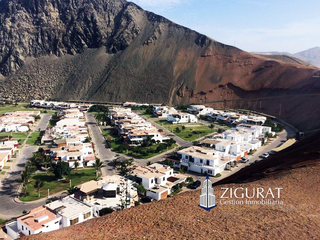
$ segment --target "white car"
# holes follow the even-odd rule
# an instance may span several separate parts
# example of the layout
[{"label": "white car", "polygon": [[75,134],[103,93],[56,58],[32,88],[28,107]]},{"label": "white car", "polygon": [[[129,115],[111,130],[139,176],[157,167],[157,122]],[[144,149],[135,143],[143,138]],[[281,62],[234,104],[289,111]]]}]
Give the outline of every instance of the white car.
[{"label": "white car", "polygon": [[263,153],[261,157],[264,158],[268,158],[269,157],[269,153],[264,153],[264,155]]}]

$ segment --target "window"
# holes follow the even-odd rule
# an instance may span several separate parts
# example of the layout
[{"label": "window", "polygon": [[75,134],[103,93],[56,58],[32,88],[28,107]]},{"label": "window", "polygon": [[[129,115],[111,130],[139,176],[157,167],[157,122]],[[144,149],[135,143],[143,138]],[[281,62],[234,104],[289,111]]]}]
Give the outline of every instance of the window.
[{"label": "window", "polygon": [[22,224],[22,230],[24,230],[24,226]]},{"label": "window", "polygon": [[79,219],[78,218],[74,218],[76,219],[70,220],[70,226],[74,225],[79,222]]},{"label": "window", "polygon": [[207,165],[210,165],[210,161],[208,159],[207,161]]},{"label": "window", "polygon": [[212,170],[208,170],[208,173],[211,174],[212,174]]},{"label": "window", "polygon": [[165,181],[165,177],[163,177],[163,181]]},{"label": "window", "polygon": [[53,224],[55,224],[59,223],[59,221],[57,221]]},{"label": "window", "polygon": [[31,235],[31,231],[29,229],[28,233],[29,231],[29,235]]},{"label": "window", "polygon": [[151,185],[153,183],[153,179],[151,179]]},{"label": "window", "polygon": [[200,159],[200,163],[203,163],[203,161],[204,160]]},{"label": "window", "polygon": [[86,219],[90,217],[91,216],[91,212],[86,213],[84,215],[84,219]]},{"label": "window", "polygon": [[[159,179],[155,178],[155,183],[158,184],[158,180]],[[152,182],[151,181],[151,183],[152,183]]]}]

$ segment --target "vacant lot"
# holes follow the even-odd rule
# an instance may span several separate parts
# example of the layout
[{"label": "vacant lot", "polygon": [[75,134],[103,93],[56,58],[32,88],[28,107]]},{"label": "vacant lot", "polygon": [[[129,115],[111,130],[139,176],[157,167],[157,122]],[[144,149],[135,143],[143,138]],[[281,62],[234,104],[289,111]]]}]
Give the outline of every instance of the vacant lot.
[{"label": "vacant lot", "polygon": [[27,141],[27,144],[30,145],[39,145],[41,144],[41,140],[42,134],[41,132],[35,132],[31,133]]},{"label": "vacant lot", "polygon": [[0,139],[3,138],[12,137],[11,140],[16,140],[20,143],[18,144],[22,144],[25,139],[27,138],[28,134],[29,133],[13,133],[9,132],[11,133],[0,133]]},{"label": "vacant lot", "polygon": [[114,152],[126,154],[126,155],[139,158],[147,159],[155,156],[165,152],[178,146],[175,144],[173,144],[169,146],[165,146],[165,144],[153,144],[152,146],[148,146],[142,147],[144,146],[134,147],[127,147],[127,145],[122,141],[120,139],[117,134],[115,134],[113,129],[111,128],[109,129],[105,129],[104,128],[103,133],[110,147]]},{"label": "vacant lot", "polygon": [[20,111],[35,111],[35,109],[29,108],[27,107],[30,105],[26,104],[20,104],[16,106],[14,105],[8,105],[0,106],[0,116],[7,112]]},{"label": "vacant lot", "polygon": [[72,186],[76,186],[82,183],[95,179],[96,173],[93,168],[89,168],[85,169],[80,169],[77,171],[73,170],[67,180],[63,180],[57,181],[57,180],[54,174],[50,172],[46,173],[41,173],[32,175],[30,181],[27,185],[26,188],[28,195],[20,198],[21,201],[33,201],[39,199],[37,191],[34,187],[35,181],[38,179],[44,181],[44,187],[40,191],[40,198],[47,197],[48,193],[48,188],[50,192],[50,195],[66,190],[70,185],[69,179],[71,179]]},{"label": "vacant lot", "polygon": [[217,131],[216,129],[211,129],[211,128],[200,123],[196,123],[178,124],[171,124],[164,120],[155,121],[179,137],[187,141],[194,141],[200,138]]}]

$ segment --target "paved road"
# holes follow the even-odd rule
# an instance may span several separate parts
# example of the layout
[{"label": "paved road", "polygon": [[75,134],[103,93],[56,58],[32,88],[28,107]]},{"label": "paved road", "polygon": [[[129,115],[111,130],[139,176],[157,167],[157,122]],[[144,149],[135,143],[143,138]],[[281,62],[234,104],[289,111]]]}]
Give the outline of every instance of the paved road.
[{"label": "paved road", "polygon": [[43,114],[40,121],[39,122],[35,128],[36,132],[40,127],[40,131],[42,131],[46,130],[47,127],[50,120],[52,116],[52,114]]},{"label": "paved road", "polygon": [[31,157],[33,153],[37,150],[37,147],[25,147],[21,150],[19,155],[17,159],[13,162],[12,167],[12,171],[7,174],[6,178],[2,182],[0,186],[0,218],[7,219],[21,215],[23,210],[30,210],[35,207],[41,205],[41,203],[27,204],[21,204],[14,201],[14,198],[18,196],[18,190],[20,186],[20,181],[21,177],[20,174],[24,169],[25,164],[27,159]]},{"label": "paved road", "polygon": [[[23,210],[27,210],[28,211],[45,203],[46,199],[39,201],[35,203],[19,203],[14,200],[18,195],[18,191],[21,184],[21,176],[20,174],[24,169],[25,164],[28,158],[32,156],[33,152],[37,151],[38,147],[36,146],[26,146],[26,142],[28,138],[26,138],[19,153],[17,158],[12,162],[11,170],[6,177],[0,184],[0,218],[5,219],[9,219],[21,215]],[[44,114],[34,129],[35,132],[40,128],[41,131],[45,130],[48,124],[52,114]],[[30,136],[30,132],[28,136]]]},{"label": "paved road", "polygon": [[107,147],[106,141],[99,127],[93,114],[91,113],[86,113],[86,119],[90,134],[95,147],[96,155],[103,162],[104,162],[105,166],[102,170],[102,174],[103,176],[110,175],[114,175],[116,172],[113,166],[112,162],[111,162],[115,155],[108,146]]}]

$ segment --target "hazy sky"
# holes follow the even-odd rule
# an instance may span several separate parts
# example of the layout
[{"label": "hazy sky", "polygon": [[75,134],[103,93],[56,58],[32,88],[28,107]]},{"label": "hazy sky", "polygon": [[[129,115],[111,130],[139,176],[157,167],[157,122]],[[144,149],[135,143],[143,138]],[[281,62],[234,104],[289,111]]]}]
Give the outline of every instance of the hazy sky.
[{"label": "hazy sky", "polygon": [[294,53],[320,45],[320,0],[130,0],[145,9],[161,15],[177,23],[195,30],[223,43],[235,46],[247,51],[280,51]]}]

